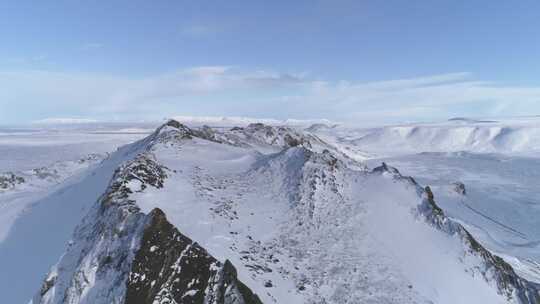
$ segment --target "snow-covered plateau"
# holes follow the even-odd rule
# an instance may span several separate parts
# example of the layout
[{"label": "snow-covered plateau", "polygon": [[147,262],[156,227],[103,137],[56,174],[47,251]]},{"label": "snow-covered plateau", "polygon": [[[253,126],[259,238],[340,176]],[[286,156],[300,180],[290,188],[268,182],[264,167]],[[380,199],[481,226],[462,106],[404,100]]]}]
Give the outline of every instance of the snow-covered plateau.
[{"label": "snow-covered plateau", "polygon": [[[121,131],[91,132],[73,130],[53,132],[8,132],[0,137],[0,149],[29,151],[33,137],[42,138],[48,153],[54,153],[56,146],[70,150],[69,157],[53,156],[47,165],[28,156],[28,163],[40,165],[33,168],[22,160],[11,163],[5,154],[0,181],[0,303],[119,303],[146,303],[151,304],[210,303],[329,303],[540,303],[539,205],[537,178],[540,173],[540,126],[534,118],[501,122],[455,119],[445,123],[405,125],[365,129],[326,124],[282,126],[253,123],[237,127],[189,126],[172,119],[149,134],[139,127],[122,126]],[[95,140],[92,150],[79,133]],[[58,145],[52,137],[64,140]]]}]

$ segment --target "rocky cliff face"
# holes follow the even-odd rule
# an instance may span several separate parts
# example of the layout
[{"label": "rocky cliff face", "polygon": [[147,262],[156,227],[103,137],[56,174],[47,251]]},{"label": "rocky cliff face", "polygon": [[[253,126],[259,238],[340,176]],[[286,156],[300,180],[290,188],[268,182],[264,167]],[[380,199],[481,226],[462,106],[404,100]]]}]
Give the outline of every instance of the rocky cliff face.
[{"label": "rocky cliff face", "polygon": [[148,223],[143,233],[140,247],[135,256],[127,283],[125,304],[175,303],[244,304],[260,304],[260,299],[250,289],[237,279],[236,268],[227,260],[223,264],[211,256],[199,245],[180,233],[175,227],[168,222],[163,212],[155,208],[149,215]]}]

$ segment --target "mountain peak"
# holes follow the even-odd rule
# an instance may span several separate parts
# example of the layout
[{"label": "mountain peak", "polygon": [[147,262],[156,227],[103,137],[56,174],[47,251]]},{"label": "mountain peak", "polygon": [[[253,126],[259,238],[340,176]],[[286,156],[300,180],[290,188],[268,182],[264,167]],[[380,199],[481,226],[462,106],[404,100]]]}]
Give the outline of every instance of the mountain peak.
[{"label": "mountain peak", "polygon": [[147,150],[154,146],[157,143],[167,143],[171,141],[186,139],[191,139],[195,136],[195,132],[190,128],[183,124],[175,120],[171,119],[156,129],[152,134],[135,144],[139,147],[143,146],[143,149]]},{"label": "mountain peak", "polygon": [[172,129],[185,134],[193,135],[193,131],[190,128],[176,120],[172,119],[170,119],[164,124],[160,127],[158,129],[158,133],[160,133],[164,131],[167,131]]}]

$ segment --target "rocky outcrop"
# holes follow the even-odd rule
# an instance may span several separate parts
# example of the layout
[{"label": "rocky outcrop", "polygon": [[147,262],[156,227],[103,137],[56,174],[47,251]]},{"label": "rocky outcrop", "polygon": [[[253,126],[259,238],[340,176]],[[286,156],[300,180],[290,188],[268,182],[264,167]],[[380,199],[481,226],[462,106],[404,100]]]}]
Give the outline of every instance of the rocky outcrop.
[{"label": "rocky outcrop", "polygon": [[455,192],[461,195],[466,195],[467,193],[466,188],[464,183],[457,181],[459,182],[456,182],[452,183],[453,189]]},{"label": "rocky outcrop", "polygon": [[23,177],[16,175],[15,174],[11,172],[6,172],[8,173],[4,173],[0,174],[0,191],[14,188],[16,185],[21,184],[25,182],[25,180]]},{"label": "rocky outcrop", "polygon": [[193,131],[194,135],[201,138],[219,143],[227,144],[240,147],[273,146],[280,149],[301,146],[311,148],[313,143],[323,144],[321,140],[314,135],[301,133],[292,128],[280,126],[272,126],[259,123],[254,123],[244,127],[234,127],[229,130],[222,131],[213,129],[207,126],[201,128]]},{"label": "rocky outcrop", "polygon": [[257,304],[261,303],[260,299],[236,278],[236,270],[230,262],[221,263],[211,256],[199,245],[180,233],[175,227],[168,222],[163,212],[155,208],[149,215],[148,224],[144,230],[140,246],[132,263],[132,269],[128,277],[125,304],[181,303],[189,303],[230,304],[234,303]]},{"label": "rocky outcrop", "polygon": [[299,146],[304,146],[308,148],[312,147],[311,141],[313,138],[287,127],[276,127],[267,125],[260,123],[253,123],[244,128],[238,128],[231,130],[234,133],[241,133],[245,136],[257,142],[278,146],[283,148]]},{"label": "rocky outcrop", "polygon": [[309,132],[317,132],[323,130],[327,130],[335,128],[338,126],[337,124],[331,125],[326,124],[322,123],[317,123],[313,124],[304,130],[306,131]]}]

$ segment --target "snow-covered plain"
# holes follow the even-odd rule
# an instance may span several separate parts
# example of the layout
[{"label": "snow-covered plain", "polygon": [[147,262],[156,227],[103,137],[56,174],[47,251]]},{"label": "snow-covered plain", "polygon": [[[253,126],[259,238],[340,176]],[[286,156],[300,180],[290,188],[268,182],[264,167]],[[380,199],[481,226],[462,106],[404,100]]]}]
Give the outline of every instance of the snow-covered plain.
[{"label": "snow-covered plain", "polygon": [[[117,147],[148,135],[148,126],[123,126],[115,129],[7,130],[0,137],[0,143],[9,147],[8,153],[27,151],[16,162],[5,156],[5,167],[26,179],[24,183],[14,183],[0,193],[0,275],[0,294],[7,303],[25,303],[38,291],[47,271],[62,255],[75,228],[88,213],[107,189],[116,169],[144,152],[165,168],[167,177],[162,188],[145,187],[135,179],[127,185],[132,192],[129,196],[146,214],[158,206],[180,231],[200,244],[219,260],[229,259],[237,267],[239,279],[260,296],[264,303],[517,303],[497,287],[496,271],[468,247],[459,234],[435,228],[425,210],[427,195],[424,190],[390,169],[372,172],[364,166],[375,167],[382,161],[399,168],[403,174],[415,176],[420,185],[431,185],[436,201],[450,217],[467,228],[487,248],[503,257],[526,279],[537,281],[539,255],[536,241],[538,205],[536,179],[538,170],[536,122],[479,122],[459,119],[448,123],[363,129],[315,125],[302,132],[303,126],[293,129],[259,126],[236,129],[204,129],[193,136],[177,139],[178,129],[165,126],[155,142],[144,141],[123,147],[112,153]],[[54,178],[42,178],[30,168],[45,166],[57,173]],[[85,293],[108,283],[88,281],[81,288]],[[55,269],[62,282],[70,282],[69,270]],[[34,155],[41,145],[48,148],[40,160]],[[456,187],[458,181],[465,184],[466,194],[460,194]],[[95,273],[95,269],[80,266],[81,273]],[[47,303],[61,303],[60,299],[50,298]],[[99,152],[90,158],[83,156]]]},{"label": "snow-covered plain", "polygon": [[89,126],[72,125],[59,128],[0,128],[0,180],[8,172],[24,179],[23,183],[18,183],[5,189],[0,188],[0,293],[2,297],[0,303],[26,303],[39,285],[51,265],[55,263],[63,252],[74,229],[90,206],[103,192],[116,168],[124,158],[111,159],[108,163],[100,164],[107,154],[124,145],[146,136],[148,132],[118,132],[124,128],[105,128],[93,125]]},{"label": "snow-covered plain", "polygon": [[156,124],[77,124],[75,125],[53,125],[26,127],[0,127],[0,172],[27,170],[50,165],[58,161],[73,161],[84,157],[89,154],[101,154],[114,151],[116,148],[141,138],[152,132]]}]

